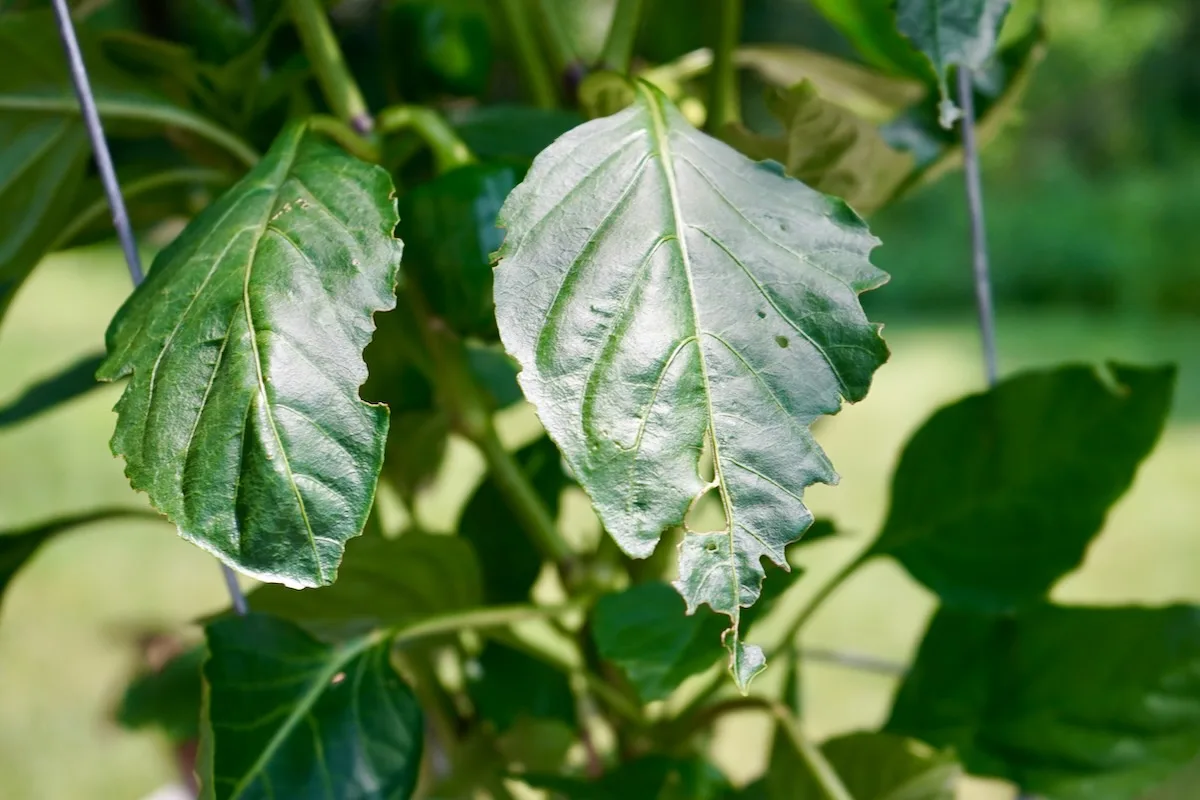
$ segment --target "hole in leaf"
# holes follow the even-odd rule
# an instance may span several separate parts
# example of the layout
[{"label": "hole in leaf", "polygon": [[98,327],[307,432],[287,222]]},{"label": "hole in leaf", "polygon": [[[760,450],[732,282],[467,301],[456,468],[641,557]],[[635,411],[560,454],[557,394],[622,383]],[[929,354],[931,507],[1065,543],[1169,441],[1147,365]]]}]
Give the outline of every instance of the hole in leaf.
[{"label": "hole in leaf", "polygon": [[713,457],[713,444],[711,435],[711,431],[707,431],[704,437],[699,459],[697,465],[698,474],[700,478],[704,483],[709,484],[713,483],[715,479],[715,467]]},{"label": "hole in leaf", "polygon": [[710,533],[723,532],[726,528],[726,518],[724,506],[719,489],[714,486],[704,492],[692,501],[684,520],[685,530],[690,533]]},{"label": "hole in leaf", "polygon": [[705,550],[710,553],[715,553],[718,549],[719,546],[715,540],[709,540],[705,546]]},{"label": "hole in leaf", "polygon": [[775,337],[775,341],[780,348],[787,348],[789,345],[789,340],[784,336],[780,335]]},{"label": "hole in leaf", "polygon": [[761,319],[765,319],[766,315],[765,311],[759,309],[756,313],[758,318]]}]

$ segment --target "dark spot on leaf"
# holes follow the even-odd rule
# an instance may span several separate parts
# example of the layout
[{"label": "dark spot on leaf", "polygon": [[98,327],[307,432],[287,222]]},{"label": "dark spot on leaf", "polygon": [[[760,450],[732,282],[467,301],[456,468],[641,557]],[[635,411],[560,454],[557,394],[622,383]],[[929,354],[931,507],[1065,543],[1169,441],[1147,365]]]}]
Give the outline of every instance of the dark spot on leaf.
[{"label": "dark spot on leaf", "polygon": [[775,337],[775,340],[778,346],[782,348],[786,348],[790,345],[788,339],[784,336],[780,335]]},{"label": "dark spot on leaf", "polygon": [[764,310],[759,310],[755,313],[757,313],[758,318],[763,319],[767,316]]}]

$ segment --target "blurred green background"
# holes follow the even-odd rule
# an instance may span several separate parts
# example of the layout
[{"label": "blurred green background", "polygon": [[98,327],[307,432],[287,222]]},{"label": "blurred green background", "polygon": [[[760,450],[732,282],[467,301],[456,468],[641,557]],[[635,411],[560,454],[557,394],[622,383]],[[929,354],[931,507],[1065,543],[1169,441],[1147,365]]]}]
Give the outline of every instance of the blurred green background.
[{"label": "blurred green background", "polygon": [[[1003,372],[1073,360],[1174,361],[1180,365],[1178,393],[1168,430],[1081,569],[1056,589],[1058,599],[1106,603],[1200,601],[1200,362],[1200,119],[1200,5],[1193,0],[1045,0],[1049,49],[1016,119],[985,155],[986,194]],[[141,627],[171,627],[223,606],[220,572],[211,558],[177,538],[165,523],[101,524],[54,542],[19,576],[0,608],[0,799],[141,798],[173,778],[172,754],[154,734],[127,734],[108,720],[137,656],[134,638]],[[811,588],[867,543],[885,510],[889,472],[903,441],[936,407],[983,384],[972,306],[961,176],[955,173],[871,220],[884,244],[875,259],[894,279],[867,299],[894,352],[866,401],[821,424],[818,435],[843,477],[839,487],[816,487],[807,494],[816,513],[831,516],[852,535],[808,549]],[[101,505],[139,504],[107,448],[118,389],[107,388],[20,429],[0,432],[0,528]],[[103,246],[50,257],[25,287],[0,332],[0,402],[101,345],[104,326],[129,290],[116,249]],[[890,563],[880,562],[859,573],[815,619],[806,642],[903,661],[911,653],[933,603],[927,594]],[[886,709],[894,679],[813,663],[804,673],[809,730],[816,736],[878,724]],[[747,41],[797,40],[848,53],[846,46],[802,4],[747,0]],[[478,462],[465,446],[456,448],[440,485],[431,488],[418,510],[431,525],[447,525],[478,472]],[[714,756],[733,778],[745,779],[763,767],[765,728],[750,718],[731,718]],[[973,782],[963,795],[974,800],[1012,796],[1008,787]],[[679,42],[656,42],[664,59],[695,45],[682,33]],[[676,0],[653,0],[651,7],[667,14]],[[782,5],[795,6],[782,22],[774,16]]]}]

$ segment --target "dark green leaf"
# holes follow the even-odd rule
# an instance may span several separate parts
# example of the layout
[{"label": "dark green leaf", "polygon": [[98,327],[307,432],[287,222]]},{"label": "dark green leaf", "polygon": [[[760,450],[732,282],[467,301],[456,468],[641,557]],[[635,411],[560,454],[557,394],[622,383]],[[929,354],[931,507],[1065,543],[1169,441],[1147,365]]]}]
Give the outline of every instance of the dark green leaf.
[{"label": "dark green leaf", "polygon": [[199,215],[156,260],[148,277],[116,315],[107,333],[108,356],[97,376],[106,381],[133,374],[119,403],[113,451],[125,457],[129,479],[179,526],[180,534],[254,577],[297,587],[332,583],[346,540],[360,533],[372,503],[387,427],[387,409],[362,403],[357,392],[367,376],[361,355],[374,330],[372,313],[392,307],[401,246],[391,233],[397,219],[389,176],[381,169],[358,161],[297,125],[282,133],[273,149],[249,175]]},{"label": "dark green leaf", "polygon": [[[530,592],[540,572],[543,560],[541,555],[525,535],[523,526],[512,510],[502,491],[492,478],[488,477],[480,486],[464,508],[459,524],[459,535],[472,543],[482,566],[485,595],[489,603],[519,603],[528,601]],[[571,483],[561,468],[561,456],[552,442],[543,437],[514,455],[553,518],[557,519],[561,492]]]},{"label": "dark green leaf", "polygon": [[364,800],[403,800],[411,796],[419,773],[423,738],[422,714],[412,693],[389,663],[390,642],[369,636],[332,647],[320,644],[292,624],[259,613],[212,622],[206,630],[210,656],[203,668],[206,693],[201,746],[201,797],[207,800],[249,800],[253,798],[360,798]]},{"label": "dark green leaf", "polygon": [[[808,427],[814,420],[864,396],[874,370],[887,358],[886,346],[859,306],[858,293],[880,285],[886,278],[866,258],[877,242],[850,209],[694,130],[658,90],[642,82],[632,108],[574,129],[541,155],[501,212],[507,235],[495,275],[497,316],[504,344],[522,366],[521,385],[618,544],[632,557],[648,557],[666,527],[681,524],[693,500],[714,488],[727,508],[727,528],[714,532],[689,531],[680,548],[680,589],[691,610],[704,603],[732,618],[725,640],[736,680],[743,688],[763,664],[762,650],[742,646],[738,634],[739,611],[757,600],[763,576],[762,557],[782,565],[786,545],[799,537],[812,519],[800,498],[805,486],[837,479]],[[715,481],[701,478],[699,465],[706,440],[713,444]]]},{"label": "dark green leaf", "polygon": [[251,608],[290,620],[321,633],[332,633],[342,638],[349,633],[357,634],[382,626],[399,626],[428,616],[477,607],[482,601],[479,565],[470,544],[456,537],[409,531],[396,538],[363,537],[352,540],[347,547],[336,584],[323,588],[298,590],[276,585],[261,586],[249,596]]},{"label": "dark green leaf", "polygon": [[[886,733],[860,732],[845,735],[823,742],[821,750],[854,800],[954,800],[962,770],[951,751],[939,752],[918,741]],[[827,800],[824,791],[788,748],[782,761],[773,756],[767,775],[768,798],[772,800]]]},{"label": "dark green leaf", "polygon": [[469,164],[445,173],[405,194],[400,203],[400,224],[396,233],[406,242],[405,274],[419,285],[432,311],[443,318],[460,334],[488,339],[495,339],[495,322],[492,292],[492,254],[499,249],[504,234],[496,226],[497,215],[504,201],[519,179],[518,170],[511,166],[491,164]]},{"label": "dark green leaf", "polygon": [[522,718],[557,720],[571,726],[576,724],[575,700],[566,674],[523,652],[493,640],[488,643],[481,656],[467,667],[468,692],[479,716],[488,721],[501,733],[510,729]]},{"label": "dark green leaf", "polygon": [[388,69],[394,74],[400,94],[407,99],[421,101],[445,94],[462,95],[480,95],[486,90],[491,72],[492,53],[491,38],[486,18],[481,14],[482,6],[471,7],[463,3],[431,2],[427,0],[399,0],[386,5],[384,15],[385,55]]},{"label": "dark green leaf", "polygon": [[971,773],[1005,778],[1048,800],[1131,800],[1191,760],[1200,749],[1200,608],[1192,606],[1091,608],[1039,606],[1005,618],[943,608],[932,620],[911,670],[899,690],[887,729],[957,751]]},{"label": "dark green leaf", "polygon": [[619,666],[644,703],[665,698],[687,678],[712,666],[718,658],[717,640],[723,628],[722,618],[703,609],[689,615],[678,593],[667,584],[652,582],[630,587],[619,593],[602,596],[595,606],[592,630],[599,655]]},{"label": "dark green leaf", "polygon": [[768,107],[784,126],[784,135],[776,137],[755,134],[739,124],[732,125],[725,133],[725,139],[752,158],[777,160],[785,166],[787,174],[822,192],[840,197],[862,214],[872,213],[887,203],[914,168],[914,156],[893,149],[884,139],[877,128],[852,112],[823,100],[812,83],[806,81],[788,90],[777,90],[768,96]]},{"label": "dark green leaf", "polygon": [[198,739],[202,696],[201,664],[208,654],[203,646],[196,646],[172,658],[160,670],[144,670],[134,678],[126,689],[116,713],[117,722],[127,729],[158,728],[177,745]]},{"label": "dark green leaf", "polygon": [[76,527],[117,518],[133,518],[161,520],[160,516],[151,512],[134,509],[102,509],[94,511],[62,517],[17,530],[0,532],[0,600],[12,580],[21,568],[45,542]]},{"label": "dark green leaf", "polygon": [[549,110],[523,106],[490,105],[466,109],[452,116],[451,121],[459,135],[472,152],[482,159],[514,159],[530,161],[559,137],[583,122],[583,117],[575,111]]},{"label": "dark green leaf", "polygon": [[895,8],[897,28],[927,56],[933,66],[940,92],[939,117],[943,127],[949,128],[960,115],[948,89],[948,73],[952,67],[964,67],[973,70],[982,69],[993,55],[1002,23],[1010,5],[1010,0],[896,0]]},{"label": "dark green leaf", "polygon": [[1089,543],[1100,530],[1109,507],[1123,494],[1160,434],[1170,403],[1175,369],[1114,366],[1107,382],[1096,370],[1082,365],[1025,373],[1006,380],[988,392],[970,396],[936,412],[907,443],[893,477],[891,510],[872,552],[896,557],[911,574],[951,605],[998,612],[1041,600],[1060,577],[1080,565]]},{"label": "dark green leaf", "polygon": [[105,356],[101,354],[91,354],[80,359],[68,367],[32,385],[11,402],[0,409],[0,428],[8,427],[30,419],[86,394],[100,385],[93,376]]}]

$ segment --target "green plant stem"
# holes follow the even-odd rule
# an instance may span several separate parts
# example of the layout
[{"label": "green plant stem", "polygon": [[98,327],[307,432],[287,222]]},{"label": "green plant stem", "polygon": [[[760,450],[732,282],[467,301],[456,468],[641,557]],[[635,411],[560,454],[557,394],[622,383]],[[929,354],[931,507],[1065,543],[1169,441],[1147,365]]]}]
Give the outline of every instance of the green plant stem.
[{"label": "green plant stem", "polygon": [[360,133],[370,132],[373,123],[363,96],[347,66],[322,4],[319,0],[288,0],[290,14],[306,54],[315,72],[323,94],[334,114]]},{"label": "green plant stem", "polygon": [[427,637],[469,630],[485,631],[491,629],[507,627],[520,622],[551,617],[577,610],[580,605],[573,603],[554,606],[513,605],[505,606],[491,606],[432,616],[391,630],[395,642],[400,645]]},{"label": "green plant stem", "polygon": [[796,721],[784,706],[774,702],[770,707],[780,728],[788,738],[794,749],[804,762],[811,775],[819,785],[826,800],[854,800],[836,772],[819,748],[806,737]]},{"label": "green plant stem", "polygon": [[741,121],[740,100],[734,54],[740,40],[742,25],[742,0],[717,0],[719,4],[718,25],[711,80],[711,98],[708,111],[707,127],[710,132],[720,131],[728,124]]},{"label": "green plant stem", "polygon": [[445,119],[434,110],[424,106],[391,106],[379,113],[377,121],[380,133],[387,134],[407,130],[415,132],[432,151],[438,172],[443,173],[475,161],[475,157]]},{"label": "green plant stem", "polygon": [[628,74],[642,12],[643,0],[617,0],[610,26],[601,55],[601,67],[623,74]]},{"label": "green plant stem", "polygon": [[501,12],[505,20],[522,73],[535,105],[542,108],[553,108],[557,106],[557,94],[555,83],[539,48],[533,27],[530,21],[526,4],[527,0],[496,0]]},{"label": "green plant stem", "polygon": [[349,126],[335,117],[327,115],[315,115],[309,118],[308,123],[311,130],[328,136],[349,153],[359,159],[372,163],[378,163],[380,159],[379,149],[370,141],[356,132]]}]

